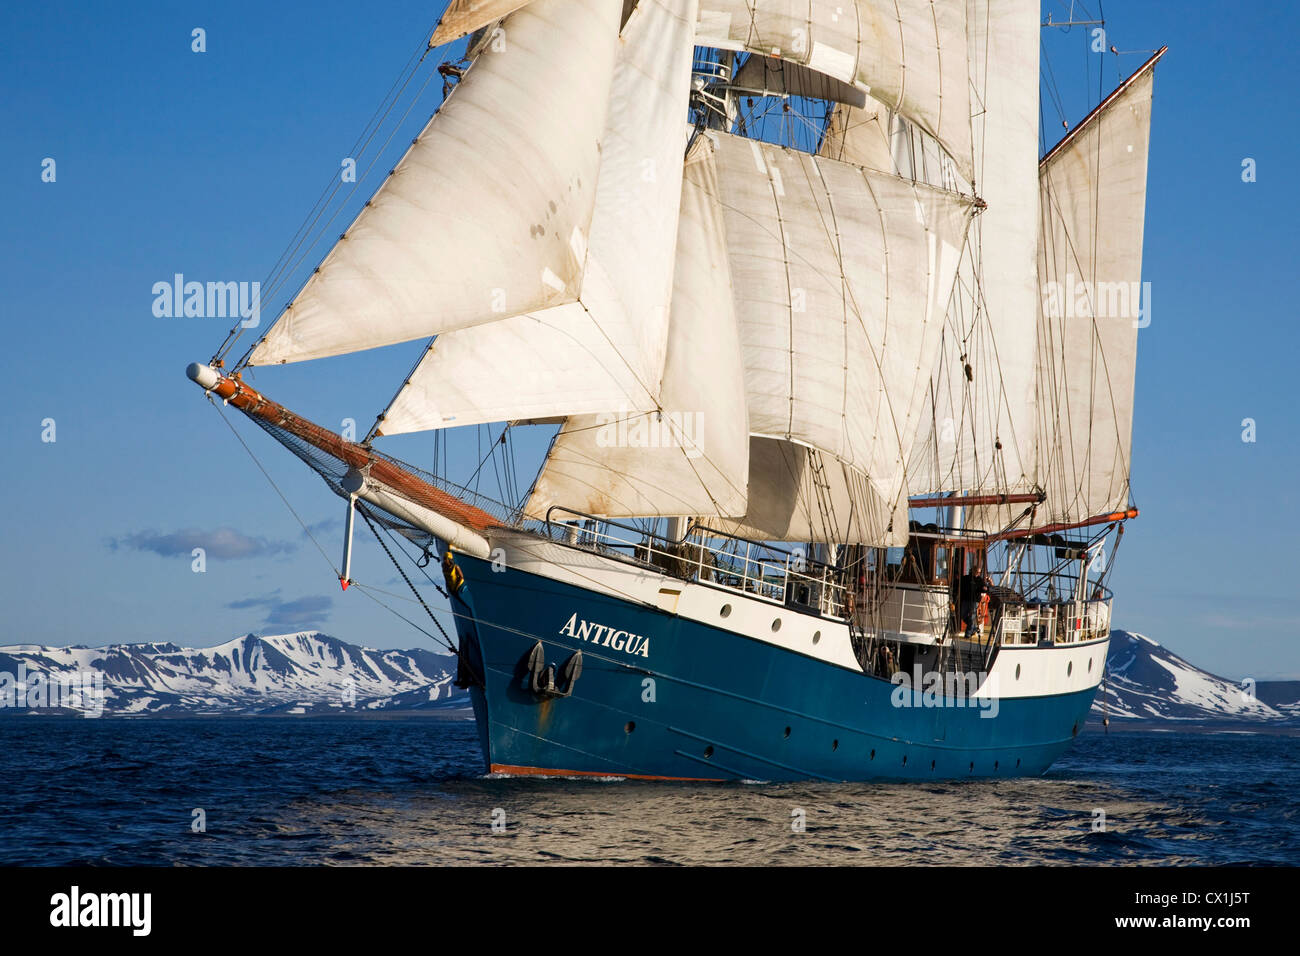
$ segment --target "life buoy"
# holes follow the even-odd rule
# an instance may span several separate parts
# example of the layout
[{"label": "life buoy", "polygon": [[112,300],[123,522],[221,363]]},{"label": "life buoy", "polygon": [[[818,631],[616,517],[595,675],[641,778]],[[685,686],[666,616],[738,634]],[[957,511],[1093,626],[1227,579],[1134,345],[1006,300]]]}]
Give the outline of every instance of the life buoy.
[{"label": "life buoy", "polygon": [[987,625],[989,621],[989,595],[986,593],[981,596],[979,607],[979,617],[982,624]]}]

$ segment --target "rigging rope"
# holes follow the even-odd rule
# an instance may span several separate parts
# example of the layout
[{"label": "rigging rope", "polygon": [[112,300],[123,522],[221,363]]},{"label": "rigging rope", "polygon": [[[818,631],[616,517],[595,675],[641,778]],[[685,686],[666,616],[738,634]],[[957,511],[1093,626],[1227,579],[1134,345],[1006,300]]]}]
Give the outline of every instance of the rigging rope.
[{"label": "rigging rope", "polygon": [[[442,635],[442,642],[430,632],[380,600],[369,592],[376,589],[358,582],[352,582],[369,598],[438,643],[443,643],[459,661],[461,656],[459,649],[418,592],[378,533],[368,514],[366,506],[357,501],[357,509],[404,580]],[[217,402],[209,395],[209,400],[231,432],[296,520],[330,567],[334,577],[339,578],[341,574],[315,536],[255,454],[239,434]],[[431,582],[445,598],[448,594],[430,578]]]},{"label": "rigging rope", "polygon": [[[320,195],[288,242],[285,248],[262,284],[266,287],[263,296],[267,298],[275,294],[302,260],[293,261],[293,257],[313,233],[321,217],[333,201],[344,181],[340,174],[332,174]],[[422,40],[422,47],[413,52],[355,141],[350,152],[350,158],[357,159],[361,158],[394,109],[432,47]],[[232,328],[212,358],[222,361],[245,329],[242,322]],[[303,256],[320,241],[320,235],[315,235]],[[349,199],[360,184],[359,180],[348,193]]]},{"label": "rigging rope", "polygon": [[[431,71],[410,102],[382,145],[374,155],[359,178],[353,183],[352,188],[348,191],[347,198],[338,207],[326,222],[319,229],[315,237],[290,264],[284,267],[279,278],[273,283],[272,288],[267,291],[268,296],[274,294],[305,261],[312,251],[325,235],[346,206],[347,202],[367,179],[378,161],[384,155],[398,131],[402,128],[414,107],[422,98],[436,71]],[[411,72],[398,95],[399,99],[409,83],[414,78],[428,53],[433,47],[428,47]],[[239,360],[236,367],[241,368],[246,365],[257,343],[253,344]],[[223,347],[226,351],[232,346],[244,329],[241,324],[232,331],[234,338]],[[302,247],[302,243],[306,241],[307,235],[295,246],[295,251]],[[328,205],[317,214],[317,220],[323,215]],[[396,99],[388,111],[390,114],[397,104]],[[379,127],[371,134],[371,138],[379,132]],[[306,281],[310,281],[310,276],[302,283],[305,288]],[[365,146],[369,145],[370,140],[368,139]],[[385,113],[384,120],[389,114]],[[379,186],[382,190],[383,183]],[[337,186],[334,191],[337,192]]]},{"label": "rigging rope", "polygon": [[[459,660],[461,656],[459,649],[451,640],[445,629],[409,578],[389,548],[371,519],[369,508],[358,500],[354,505],[388,557],[421,606],[435,625],[445,641],[448,648]],[[439,588],[439,592],[447,596],[446,592]]]},{"label": "rigging rope", "polygon": [[227,417],[219,404],[218,405],[209,392],[208,399],[237,440],[247,453],[300,525],[303,531],[312,542],[330,567],[336,578],[340,576],[339,570],[335,566],[321,545],[286,497]]}]

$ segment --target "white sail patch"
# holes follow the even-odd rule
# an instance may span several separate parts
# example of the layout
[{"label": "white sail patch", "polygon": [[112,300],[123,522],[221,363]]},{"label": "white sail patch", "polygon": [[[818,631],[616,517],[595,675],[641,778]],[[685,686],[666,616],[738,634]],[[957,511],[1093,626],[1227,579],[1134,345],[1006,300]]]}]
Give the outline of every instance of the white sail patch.
[{"label": "white sail patch", "polygon": [[589,643],[593,646],[602,646],[634,656],[650,658],[650,645],[649,638],[607,625],[580,619],[575,611],[558,633]]},{"label": "white sail patch", "polygon": [[853,52],[837,49],[826,43],[813,42],[807,65],[812,70],[842,81],[852,81],[855,77],[855,56]]}]

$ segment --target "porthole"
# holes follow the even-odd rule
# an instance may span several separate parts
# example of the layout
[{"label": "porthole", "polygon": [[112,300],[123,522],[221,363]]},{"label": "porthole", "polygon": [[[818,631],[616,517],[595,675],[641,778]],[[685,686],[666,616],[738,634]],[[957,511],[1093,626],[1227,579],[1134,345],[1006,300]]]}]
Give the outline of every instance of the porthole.
[{"label": "porthole", "polygon": [[771,627],[771,631],[775,632],[779,631],[782,623],[779,618],[773,620]]},{"label": "porthole", "polygon": [[628,721],[625,725],[625,733],[630,734],[636,729],[636,725],[634,721]]},{"label": "porthole", "polygon": [[934,771],[936,766],[936,761],[932,759],[931,764],[931,768],[930,766],[931,771]]},{"label": "porthole", "polygon": [[832,743],[832,750],[837,752],[838,748],[838,741],[836,738]]},{"label": "porthole", "polygon": [[1067,663],[1067,676],[1072,676],[1072,661]]},{"label": "porthole", "polygon": [[813,633],[812,642],[814,645],[818,644],[821,638],[821,633],[819,630]]},{"label": "porthole", "polygon": [[971,761],[969,767],[969,771],[973,773],[975,765],[973,761]]},{"label": "porthole", "polygon": [[996,772],[999,768],[999,761],[995,760],[994,767],[994,771]]},{"label": "porthole", "polygon": [[1015,671],[1015,679],[1018,680],[1020,679],[1021,671],[1021,664],[1017,663]]},{"label": "porthole", "polygon": [[720,610],[720,617],[725,618],[729,616],[732,610],[731,604],[724,604]]},{"label": "porthole", "polygon": [[902,766],[906,766],[908,758],[905,754],[902,759]]},{"label": "porthole", "polygon": [[791,734],[791,727],[787,726],[784,730],[784,738],[788,739]]},{"label": "porthole", "polygon": [[870,752],[869,757],[870,760],[874,760],[874,759],[876,755],[876,752],[873,748]]},{"label": "porthole", "polygon": [[1017,757],[1016,766],[1018,768],[1020,768],[1021,764],[1021,759]]},{"label": "porthole", "polygon": [[1090,673],[1092,669],[1093,664],[1093,660],[1089,658],[1088,663],[1088,672]]},{"label": "porthole", "polygon": [[705,748],[704,754],[705,758],[711,758],[714,753],[714,748],[711,744]]}]

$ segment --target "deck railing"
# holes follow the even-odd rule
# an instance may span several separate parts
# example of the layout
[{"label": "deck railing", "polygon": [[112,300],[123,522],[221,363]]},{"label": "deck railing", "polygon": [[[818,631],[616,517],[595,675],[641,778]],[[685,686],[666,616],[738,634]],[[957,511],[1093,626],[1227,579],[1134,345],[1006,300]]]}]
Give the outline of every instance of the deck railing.
[{"label": "deck railing", "polygon": [[793,608],[841,619],[845,614],[845,590],[836,569],[808,558],[803,554],[694,525],[677,541],[630,525],[556,506],[548,510],[544,531],[553,540],[654,568],[676,578],[719,586]]}]

